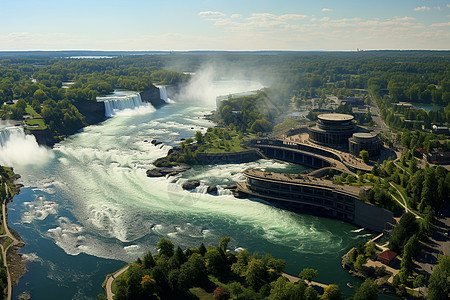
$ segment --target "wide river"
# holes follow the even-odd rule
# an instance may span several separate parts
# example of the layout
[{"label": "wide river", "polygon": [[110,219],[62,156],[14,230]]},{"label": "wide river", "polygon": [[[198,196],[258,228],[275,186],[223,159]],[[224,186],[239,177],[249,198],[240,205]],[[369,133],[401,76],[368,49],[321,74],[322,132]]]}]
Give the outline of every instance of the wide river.
[{"label": "wide river", "polygon": [[[340,221],[308,215],[296,214],[276,208],[256,199],[237,199],[220,188],[218,197],[204,193],[206,184],[229,184],[243,179],[241,173],[245,168],[252,167],[290,171],[303,169],[280,161],[264,160],[244,164],[197,167],[177,178],[148,178],[145,173],[154,160],[165,155],[171,147],[178,144],[181,138],[192,137],[197,130],[205,131],[212,123],[203,117],[215,107],[215,98],[210,101],[177,100],[157,110],[147,107],[118,114],[98,125],[88,127],[55,146],[53,150],[34,149],[29,155],[39,152],[39,159],[31,164],[15,164],[15,171],[22,176],[21,182],[26,186],[8,207],[10,226],[20,234],[26,244],[21,250],[27,260],[28,271],[13,290],[13,298],[26,293],[33,299],[94,299],[102,290],[101,285],[106,275],[134,260],[148,250],[156,253],[155,244],[164,236],[183,248],[204,244],[217,244],[221,236],[231,236],[230,251],[240,248],[266,253],[287,260],[286,272],[297,276],[302,268],[311,267],[319,270],[318,282],[337,283],[345,293],[353,293],[346,286],[347,281],[357,285],[360,281],[350,276],[340,267],[340,258],[351,246],[368,239],[369,234],[361,229]],[[193,192],[181,190],[181,182],[187,179],[199,179],[203,184]],[[156,147],[149,142],[154,138],[165,143]]]}]

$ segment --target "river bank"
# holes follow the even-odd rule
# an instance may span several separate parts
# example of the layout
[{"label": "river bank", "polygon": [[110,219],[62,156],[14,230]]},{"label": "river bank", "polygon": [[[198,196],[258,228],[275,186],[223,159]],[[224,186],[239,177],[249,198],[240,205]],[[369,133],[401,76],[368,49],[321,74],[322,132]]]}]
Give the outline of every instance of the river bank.
[{"label": "river bank", "polygon": [[26,262],[23,256],[19,252],[20,248],[25,245],[20,236],[16,231],[9,227],[7,207],[8,203],[12,202],[15,195],[20,193],[21,184],[14,183],[20,178],[20,175],[14,173],[12,168],[4,167],[0,166],[1,170],[1,174],[0,177],[4,183],[1,199],[2,205],[2,218],[0,230],[1,233],[0,238],[0,243],[2,255],[3,267],[5,268],[7,277],[7,299],[11,299],[12,293],[12,286],[17,284],[20,279],[26,271]]}]

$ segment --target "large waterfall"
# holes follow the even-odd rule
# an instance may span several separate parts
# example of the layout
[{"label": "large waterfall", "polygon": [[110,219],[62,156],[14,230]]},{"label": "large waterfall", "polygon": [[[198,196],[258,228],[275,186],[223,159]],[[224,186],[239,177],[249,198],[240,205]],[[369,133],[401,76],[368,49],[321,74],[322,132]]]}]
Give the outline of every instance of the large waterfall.
[{"label": "large waterfall", "polygon": [[169,103],[169,99],[167,93],[166,87],[164,86],[158,86],[160,94],[160,99],[166,102],[167,103]]},{"label": "large waterfall", "polygon": [[15,127],[0,127],[0,165],[14,166],[34,164],[38,164],[43,162],[53,155],[52,151],[44,147],[38,145],[37,141],[33,135],[26,135],[22,127]]},{"label": "large waterfall", "polygon": [[102,98],[105,106],[105,116],[110,117],[116,115],[121,111],[128,111],[132,110],[132,111],[136,110],[141,107],[146,107],[151,109],[155,109],[148,103],[143,103],[141,97],[138,93],[133,93],[135,94],[131,94],[123,96],[116,96],[106,97]]}]

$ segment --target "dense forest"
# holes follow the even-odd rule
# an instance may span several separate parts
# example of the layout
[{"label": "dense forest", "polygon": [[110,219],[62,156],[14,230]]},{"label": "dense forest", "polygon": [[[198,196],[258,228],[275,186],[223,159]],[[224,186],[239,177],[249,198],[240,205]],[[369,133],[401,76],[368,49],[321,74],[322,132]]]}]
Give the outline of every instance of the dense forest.
[{"label": "dense forest", "polygon": [[[2,106],[0,118],[20,119],[33,108],[35,114],[41,113],[45,123],[55,137],[67,135],[85,126],[84,119],[73,104],[79,101],[95,101],[97,96],[107,94],[116,89],[143,91],[154,83],[165,84],[185,82],[191,77],[181,71],[197,72],[205,66],[214,68],[216,77],[252,78],[271,88],[255,100],[261,105],[254,105],[255,99],[241,99],[242,103],[229,99],[219,110],[226,124],[233,124],[238,130],[257,132],[269,131],[277,122],[276,117],[294,101],[299,106],[315,98],[326,102],[326,95],[332,94],[342,99],[348,96],[358,95],[369,101],[368,91],[377,99],[382,115],[390,126],[401,129],[406,127],[404,120],[419,120],[429,129],[432,124],[447,125],[450,118],[450,53],[435,51],[375,51],[362,52],[322,53],[318,52],[278,53],[185,53],[165,55],[145,55],[121,56],[105,59],[44,58],[42,53],[14,55],[5,54],[0,61],[0,105],[18,100],[14,105]],[[429,111],[411,110],[395,105],[398,101],[417,102],[438,105],[446,109]],[[233,115],[233,111],[242,112],[242,116]]]},{"label": "dense forest", "polygon": [[[1,105],[0,115],[1,119],[12,119],[21,120],[24,115],[29,113],[42,118],[52,137],[57,141],[66,135],[71,134],[85,126],[84,116],[77,109],[74,104],[81,101],[96,101],[97,96],[109,94],[116,89],[125,89],[140,92],[146,90],[155,83],[164,84],[180,83],[187,80],[189,76],[182,73],[162,69],[160,60],[154,59],[125,57],[112,59],[58,59],[18,58],[4,59],[0,61],[0,107]],[[13,105],[2,105],[7,102]]]},{"label": "dense forest", "polygon": [[[285,265],[285,261],[273,258],[270,254],[262,255],[244,250],[237,252],[232,252],[226,249],[231,238],[222,237],[218,245],[205,247],[202,243],[198,248],[189,248],[183,251],[180,247],[175,248],[172,241],[162,238],[157,245],[159,252],[155,256],[150,252],[146,253],[143,258],[139,258],[128,267],[127,271],[118,277],[113,284],[114,297],[118,300],[123,299],[199,299],[246,299],[250,300],[261,299],[287,300],[292,299],[321,299],[334,300],[341,299],[342,296],[338,286],[333,284],[328,285],[325,289],[315,287],[310,283],[318,275],[317,270],[306,268],[300,271],[298,282],[290,282],[286,277],[282,276]],[[373,281],[368,280],[357,290],[353,299],[377,299],[379,292]],[[105,299],[105,295],[99,295],[97,299]],[[321,290],[320,294],[317,289]]]}]

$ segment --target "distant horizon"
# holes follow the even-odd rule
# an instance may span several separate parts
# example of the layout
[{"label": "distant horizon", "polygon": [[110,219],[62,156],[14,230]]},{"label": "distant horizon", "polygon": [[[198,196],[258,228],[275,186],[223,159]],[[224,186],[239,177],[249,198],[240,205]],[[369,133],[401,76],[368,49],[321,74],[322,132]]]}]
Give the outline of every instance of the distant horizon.
[{"label": "distant horizon", "polygon": [[80,53],[84,52],[93,53],[99,52],[100,53],[134,53],[132,52],[142,53],[189,53],[213,52],[221,53],[219,52],[234,53],[256,53],[261,52],[276,53],[319,52],[326,52],[330,53],[335,52],[359,52],[357,53],[366,52],[425,52],[449,52],[450,49],[366,49],[344,50],[97,50],[83,49],[47,50],[36,50],[0,50],[0,53],[24,53],[28,52],[33,53],[33,52],[52,53],[58,52],[65,53]]},{"label": "distant horizon", "polygon": [[369,3],[346,0],[337,1],[329,0],[318,1],[286,0],[276,1],[264,0],[192,1],[188,2],[177,0],[163,2],[154,0],[132,0],[128,1],[108,0],[67,2],[54,0],[42,0],[37,4],[32,0],[12,1],[0,0],[3,13],[0,23],[0,51],[65,51],[57,49],[92,49],[91,51],[271,51],[314,51],[353,51],[357,49],[372,50],[394,49],[401,50],[419,49],[424,50],[450,50],[450,3],[446,0],[399,0],[395,1],[381,0]]}]

